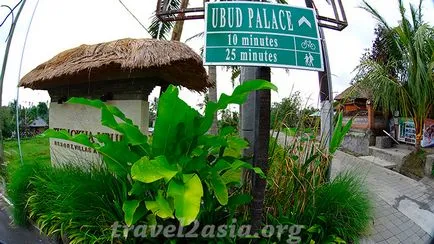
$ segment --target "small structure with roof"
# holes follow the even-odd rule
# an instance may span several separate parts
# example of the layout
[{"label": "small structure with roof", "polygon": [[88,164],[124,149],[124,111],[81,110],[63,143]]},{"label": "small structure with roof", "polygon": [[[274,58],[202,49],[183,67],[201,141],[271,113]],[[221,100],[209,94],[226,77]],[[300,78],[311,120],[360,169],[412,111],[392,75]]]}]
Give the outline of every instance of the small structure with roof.
[{"label": "small structure with roof", "polygon": [[383,112],[374,109],[372,102],[372,93],[369,89],[361,87],[357,85],[352,85],[334,98],[338,102],[337,109],[339,111],[343,111],[343,115],[345,120],[353,119],[352,130],[371,130],[374,134],[380,132],[387,127],[387,116],[383,116]]},{"label": "small structure with roof", "polygon": [[36,135],[43,133],[49,127],[47,122],[43,119],[41,117],[37,117],[36,119],[32,121],[28,127],[29,127],[31,134]]},{"label": "small structure with roof", "polygon": [[[65,129],[72,135],[80,133],[93,134],[105,133],[115,140],[120,140],[121,136],[114,131],[101,125],[100,120],[101,116],[99,111],[94,108],[80,105],[63,103],[72,97],[82,97],[92,99],[98,99],[116,106],[122,111],[138,126],[143,133],[148,133],[148,126],[149,106],[147,100],[149,95],[155,86],[161,86],[163,90],[170,84],[179,85],[198,92],[202,92],[213,85],[208,80],[207,75],[202,63],[202,58],[186,45],[180,42],[149,39],[123,39],[115,41],[91,45],[84,45],[64,51],[46,62],[38,66],[21,79],[19,86],[39,90],[47,90],[51,98],[49,114],[50,128],[57,130]],[[51,159],[53,164],[66,164],[77,161],[101,162],[101,157],[87,148],[71,142],[50,138]]]},{"label": "small structure with roof", "polygon": [[372,103],[372,93],[369,89],[361,87],[357,85],[352,85],[341,93],[335,97],[337,110],[343,112],[343,121],[346,122],[351,119],[353,119],[353,123],[350,132],[345,137],[342,146],[345,149],[361,155],[369,155],[369,146],[375,145],[375,136],[381,134],[383,130],[387,128],[387,116],[384,116],[381,111],[376,111]]}]

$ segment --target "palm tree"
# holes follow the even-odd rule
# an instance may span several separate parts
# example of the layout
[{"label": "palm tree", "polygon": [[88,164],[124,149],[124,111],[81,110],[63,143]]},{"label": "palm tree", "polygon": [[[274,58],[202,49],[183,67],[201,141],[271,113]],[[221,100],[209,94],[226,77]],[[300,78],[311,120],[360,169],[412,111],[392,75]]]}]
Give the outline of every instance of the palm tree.
[{"label": "palm tree", "polygon": [[[175,25],[173,22],[161,21],[155,14],[149,27],[149,32],[154,39],[166,39],[166,35],[172,30],[172,34],[171,39],[173,41],[180,41],[183,32],[184,20],[176,21]],[[168,2],[168,4],[165,10],[184,9],[188,6],[189,0],[172,0]],[[169,84],[162,84],[161,87],[160,94],[166,90]],[[179,15],[183,15],[182,13]]]},{"label": "palm tree", "polygon": [[416,140],[415,151],[420,150],[423,133],[423,124],[433,106],[434,88],[434,28],[426,23],[422,21],[422,4],[423,0],[420,0],[418,8],[410,4],[410,18],[406,17],[407,12],[405,8],[402,0],[398,0],[400,15],[399,25],[395,27],[391,27],[371,5],[364,1],[362,8],[371,14],[379,23],[379,25],[383,32],[383,46],[388,49],[387,60],[367,58],[361,61],[358,67],[356,68],[358,72],[356,76],[359,84],[371,88],[373,92],[374,102],[374,106],[381,106],[387,112],[394,111],[398,111],[405,116],[410,116],[414,119],[416,134]]}]

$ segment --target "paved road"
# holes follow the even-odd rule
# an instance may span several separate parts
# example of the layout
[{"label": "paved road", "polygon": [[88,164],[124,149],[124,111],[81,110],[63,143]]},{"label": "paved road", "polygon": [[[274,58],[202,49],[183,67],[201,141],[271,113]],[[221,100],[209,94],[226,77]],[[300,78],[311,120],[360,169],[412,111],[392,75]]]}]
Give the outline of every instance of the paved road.
[{"label": "paved road", "polygon": [[47,239],[43,238],[38,234],[36,230],[30,230],[25,228],[19,227],[13,227],[11,224],[11,219],[9,218],[7,206],[1,199],[0,201],[0,243],[9,244],[48,244],[52,243]]},{"label": "paved road", "polygon": [[398,173],[373,164],[367,161],[342,152],[338,151],[335,156],[332,167],[332,177],[343,170],[350,170],[361,176],[364,180],[372,196],[375,206],[375,218],[374,218],[371,232],[364,238],[363,243],[422,243],[428,243],[434,236],[434,188],[426,184],[413,180]]}]

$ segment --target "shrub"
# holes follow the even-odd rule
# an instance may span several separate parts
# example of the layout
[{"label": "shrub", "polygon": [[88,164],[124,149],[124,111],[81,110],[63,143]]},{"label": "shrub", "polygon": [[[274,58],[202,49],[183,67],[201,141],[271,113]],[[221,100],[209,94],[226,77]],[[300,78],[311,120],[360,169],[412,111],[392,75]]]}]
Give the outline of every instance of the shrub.
[{"label": "shrub", "polygon": [[285,137],[285,147],[281,146],[276,139],[271,140],[270,146],[271,164],[267,177],[269,181],[266,193],[266,204],[268,215],[268,221],[274,224],[296,224],[305,226],[301,234],[303,243],[318,242],[342,242],[342,238],[347,241],[356,241],[368,226],[372,213],[372,206],[366,191],[358,178],[347,173],[339,175],[331,182],[327,180],[329,167],[333,155],[340,145],[351,125],[351,121],[344,126],[342,122],[342,114],[339,114],[331,140],[331,144],[328,150],[323,141],[319,141],[312,134],[300,129],[287,129],[284,133],[290,137]]},{"label": "shrub", "polygon": [[27,223],[27,216],[34,221],[43,232],[50,236],[67,236],[71,243],[93,243],[110,242],[112,238],[112,226],[114,222],[123,220],[122,204],[127,196],[125,183],[103,169],[94,168],[88,171],[75,167],[68,167],[62,168],[47,166],[41,167],[37,164],[27,164],[16,171],[12,178],[13,180],[8,186],[8,193],[14,205],[14,221],[20,225]]},{"label": "shrub", "polygon": [[[217,136],[207,134],[212,122],[213,116],[218,110],[225,109],[230,103],[239,104],[244,102],[251,91],[262,89],[276,89],[271,83],[259,79],[244,84],[236,88],[231,96],[223,94],[217,102],[209,102],[205,109],[205,115],[201,115],[178,97],[178,89],[171,85],[160,98],[152,142],[117,108],[97,100],[89,100],[81,98],[71,98],[69,102],[96,107],[101,110],[101,120],[102,124],[122,134],[122,141],[113,141],[105,134],[90,136],[82,134],[72,136],[65,131],[47,130],[46,136],[69,140],[92,148],[102,155],[107,170],[93,169],[88,173],[76,168],[48,168],[30,179],[33,190],[28,193],[28,205],[26,209],[42,230],[49,235],[58,234],[65,234],[74,242],[104,242],[110,240],[112,231],[111,225],[116,221],[129,226],[140,224],[154,225],[171,223],[181,226],[187,226],[197,219],[204,223],[227,223],[236,213],[237,208],[248,203],[251,197],[242,193],[241,173],[243,168],[250,169],[265,178],[261,170],[253,167],[241,159],[241,151],[249,144],[234,133],[235,129],[231,127],[222,128]],[[122,233],[120,241],[135,241]]]},{"label": "shrub", "polygon": [[366,232],[373,215],[373,207],[368,193],[361,179],[349,172],[344,172],[339,174],[329,183],[321,185],[314,193],[314,197],[310,199],[305,210],[305,214],[299,217],[301,223],[309,223],[309,226],[318,226],[318,231],[312,231],[312,235],[320,240],[332,235],[336,235],[345,240],[351,242],[357,241],[362,233]]},{"label": "shrub", "polygon": [[32,184],[29,184],[30,178],[42,170],[46,165],[34,161],[28,162],[28,160],[25,164],[18,167],[13,164],[9,164],[7,168],[8,175],[8,179],[14,179],[7,183],[7,194],[13,204],[13,217],[15,224],[19,225],[24,226],[28,224],[27,213],[26,209],[28,193],[32,190]]}]

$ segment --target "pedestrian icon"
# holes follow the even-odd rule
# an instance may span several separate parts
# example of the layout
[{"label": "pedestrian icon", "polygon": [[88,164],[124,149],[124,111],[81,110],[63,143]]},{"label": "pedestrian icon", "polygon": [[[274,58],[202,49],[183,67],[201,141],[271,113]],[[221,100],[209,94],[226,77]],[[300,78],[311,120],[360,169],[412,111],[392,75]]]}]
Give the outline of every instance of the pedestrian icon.
[{"label": "pedestrian icon", "polygon": [[305,65],[308,66],[312,67],[313,65],[314,58],[313,57],[311,54],[311,53],[307,54],[306,53],[304,60],[305,58]]}]

